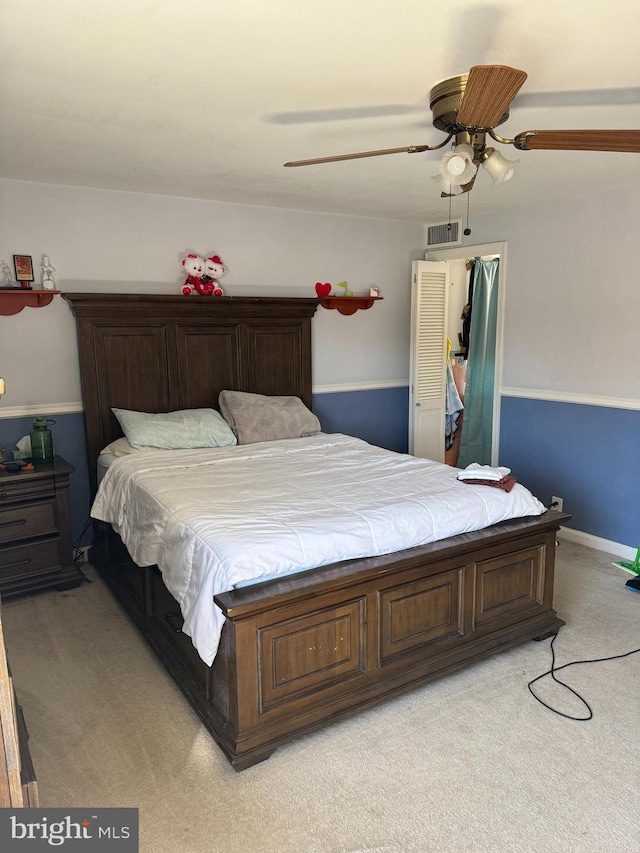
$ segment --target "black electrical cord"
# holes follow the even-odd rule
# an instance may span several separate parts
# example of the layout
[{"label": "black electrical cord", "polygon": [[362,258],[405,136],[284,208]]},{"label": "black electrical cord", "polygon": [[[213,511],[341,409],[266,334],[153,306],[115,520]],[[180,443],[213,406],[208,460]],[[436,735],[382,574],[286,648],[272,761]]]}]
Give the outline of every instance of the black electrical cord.
[{"label": "black electrical cord", "polygon": [[80,571],[86,583],[93,583],[80,569],[80,567],[84,562],[84,553],[80,545],[81,540],[91,523],[91,517],[88,516],[82,529],[76,540],[72,543],[73,555],[73,561],[75,565]]},{"label": "black electrical cord", "polygon": [[[593,711],[585,699],[571,687],[556,677],[555,673],[572,666],[609,661],[627,657],[640,652],[640,647],[621,654],[601,658],[580,660],[570,662],[560,667],[555,667],[555,655],[554,644],[559,632],[555,632],[550,645],[552,660],[551,668],[528,683],[528,688],[530,692],[537,701],[545,707],[558,715],[574,721],[587,721],[593,718]],[[532,689],[532,685],[549,675],[557,683],[569,690],[587,709],[588,715],[583,717],[573,716],[560,711],[543,701]]]}]

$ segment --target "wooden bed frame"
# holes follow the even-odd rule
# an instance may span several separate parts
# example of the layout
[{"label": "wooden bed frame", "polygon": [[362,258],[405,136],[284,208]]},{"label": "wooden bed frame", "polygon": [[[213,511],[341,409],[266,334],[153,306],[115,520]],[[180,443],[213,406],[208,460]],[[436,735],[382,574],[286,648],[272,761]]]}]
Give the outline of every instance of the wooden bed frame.
[{"label": "wooden bed frame", "polygon": [[[543,516],[504,522],[484,530],[381,557],[344,562],[214,596],[226,618],[218,654],[210,668],[204,664],[183,632],[179,605],[168,592],[156,567],[139,568],[132,562],[120,540],[107,525],[97,524],[90,557],[169,671],[237,771],[266,759],[280,744],[485,657],[529,640],[549,637],[563,624],[552,607],[556,530],[568,516],[548,510]],[[65,293],[77,322],[89,465],[94,490],[98,452],[122,433],[110,407],[156,412],[215,405],[222,389],[298,396],[311,408],[311,321],[318,299],[165,296]]]}]

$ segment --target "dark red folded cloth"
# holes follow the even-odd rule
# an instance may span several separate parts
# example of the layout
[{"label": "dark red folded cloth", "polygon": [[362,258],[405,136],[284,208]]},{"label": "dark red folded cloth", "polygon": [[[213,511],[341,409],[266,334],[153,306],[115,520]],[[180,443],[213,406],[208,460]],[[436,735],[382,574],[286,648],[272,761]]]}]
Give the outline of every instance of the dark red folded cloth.
[{"label": "dark red folded cloth", "polygon": [[499,488],[507,492],[511,491],[513,487],[517,482],[516,478],[512,476],[505,476],[499,480],[471,479],[462,479],[461,482],[474,485],[485,485]]}]

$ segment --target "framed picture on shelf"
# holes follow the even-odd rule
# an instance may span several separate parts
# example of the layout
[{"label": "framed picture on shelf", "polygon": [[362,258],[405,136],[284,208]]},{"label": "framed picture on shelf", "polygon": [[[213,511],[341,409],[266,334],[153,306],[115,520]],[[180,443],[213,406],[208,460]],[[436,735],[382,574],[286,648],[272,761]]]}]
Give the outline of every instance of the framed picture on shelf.
[{"label": "framed picture on shelf", "polygon": [[19,255],[13,255],[14,266],[16,277],[16,281],[20,282],[23,287],[29,287],[30,283],[34,281],[33,261],[31,256]]}]

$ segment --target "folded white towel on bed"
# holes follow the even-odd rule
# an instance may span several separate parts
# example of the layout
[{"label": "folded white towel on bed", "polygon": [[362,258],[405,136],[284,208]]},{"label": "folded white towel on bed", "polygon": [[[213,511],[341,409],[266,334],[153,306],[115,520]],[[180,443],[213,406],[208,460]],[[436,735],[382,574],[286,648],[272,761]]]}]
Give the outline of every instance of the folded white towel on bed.
[{"label": "folded white towel on bed", "polygon": [[511,473],[511,469],[504,467],[493,467],[486,465],[481,465],[477,463],[472,463],[459,473],[457,477],[458,480],[473,480],[478,479],[499,481]]}]

